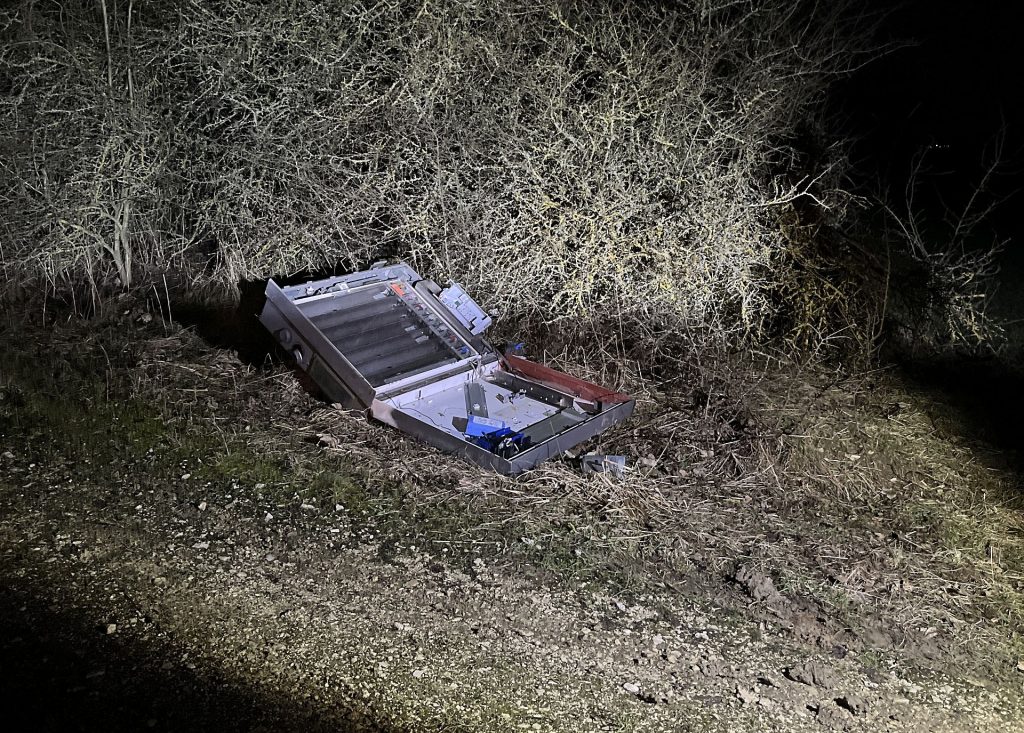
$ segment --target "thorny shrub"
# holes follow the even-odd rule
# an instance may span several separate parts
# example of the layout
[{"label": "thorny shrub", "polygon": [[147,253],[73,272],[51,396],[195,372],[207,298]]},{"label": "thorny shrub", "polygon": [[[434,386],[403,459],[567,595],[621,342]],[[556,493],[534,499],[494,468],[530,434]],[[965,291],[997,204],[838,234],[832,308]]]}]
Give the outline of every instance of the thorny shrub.
[{"label": "thorny shrub", "polygon": [[667,328],[728,337],[764,333],[783,310],[793,344],[825,339],[857,315],[861,342],[881,308],[846,304],[858,291],[835,289],[836,277],[806,276],[828,270],[828,251],[809,249],[787,224],[801,206],[839,224],[852,199],[842,191],[842,147],[824,142],[813,166],[794,147],[798,134],[810,129],[829,81],[871,57],[872,22],[843,3],[711,0],[682,0],[661,5],[623,2],[354,0],[67,2],[24,5],[0,14],[1,200],[6,211],[0,242],[7,283],[91,283],[95,292],[166,273],[188,286],[232,292],[241,279],[360,266],[380,257],[403,256],[437,279],[458,278],[490,309],[522,322],[590,329],[613,321],[650,341]]}]

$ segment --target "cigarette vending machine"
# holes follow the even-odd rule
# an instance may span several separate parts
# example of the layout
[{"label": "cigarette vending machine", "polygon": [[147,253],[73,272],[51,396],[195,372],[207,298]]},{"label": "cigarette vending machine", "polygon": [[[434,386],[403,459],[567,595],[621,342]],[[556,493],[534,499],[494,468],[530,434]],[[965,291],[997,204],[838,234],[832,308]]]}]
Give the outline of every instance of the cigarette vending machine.
[{"label": "cigarette vending machine", "polygon": [[366,410],[369,416],[444,450],[504,474],[517,474],[601,432],[632,414],[635,402],[630,396],[571,376],[513,354],[500,354],[482,335],[492,320],[456,282],[445,288],[419,276],[408,264],[377,263],[368,270],[283,288],[269,280],[260,320],[330,400],[348,408]]}]

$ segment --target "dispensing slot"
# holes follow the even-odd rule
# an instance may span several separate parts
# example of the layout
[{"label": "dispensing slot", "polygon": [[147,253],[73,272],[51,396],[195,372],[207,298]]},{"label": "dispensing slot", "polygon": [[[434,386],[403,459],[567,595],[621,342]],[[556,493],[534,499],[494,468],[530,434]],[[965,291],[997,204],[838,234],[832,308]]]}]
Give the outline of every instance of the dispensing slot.
[{"label": "dispensing slot", "polygon": [[313,322],[320,330],[325,331],[344,325],[359,323],[365,323],[397,309],[404,310],[404,304],[398,299],[385,297],[353,308],[326,314],[314,318]]},{"label": "dispensing slot", "polygon": [[455,362],[454,358],[445,360],[437,359],[441,352],[435,351],[413,360],[404,359],[397,363],[390,363],[384,366],[377,371],[364,372],[372,385],[377,386],[398,380],[415,372],[433,366],[439,366],[444,363]]},{"label": "dispensing slot", "polygon": [[405,326],[418,322],[411,312],[403,308],[397,312],[376,319],[369,324],[362,322],[351,324],[344,324],[325,330],[324,334],[333,342],[337,343],[345,340],[351,336],[361,336],[367,334],[375,334],[381,329],[398,324]]}]

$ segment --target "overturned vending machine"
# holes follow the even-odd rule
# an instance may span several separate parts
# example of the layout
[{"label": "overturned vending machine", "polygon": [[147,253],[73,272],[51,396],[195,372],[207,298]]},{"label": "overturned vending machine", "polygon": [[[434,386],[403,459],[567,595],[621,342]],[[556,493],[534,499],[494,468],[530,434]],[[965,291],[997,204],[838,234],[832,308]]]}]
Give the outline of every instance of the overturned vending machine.
[{"label": "overturned vending machine", "polygon": [[456,282],[443,289],[405,264],[375,264],[368,270],[283,288],[269,280],[260,321],[331,401],[352,409],[366,410],[372,417],[449,452],[504,474],[517,474],[601,432],[632,414],[635,400],[626,395],[568,375],[512,354],[499,354],[481,335],[492,321]]}]

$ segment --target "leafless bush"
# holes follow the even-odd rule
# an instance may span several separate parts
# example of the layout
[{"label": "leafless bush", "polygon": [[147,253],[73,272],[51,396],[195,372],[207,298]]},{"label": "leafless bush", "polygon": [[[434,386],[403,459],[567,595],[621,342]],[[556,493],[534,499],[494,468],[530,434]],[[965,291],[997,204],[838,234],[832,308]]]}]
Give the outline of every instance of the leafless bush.
[{"label": "leafless bush", "polygon": [[470,44],[449,22],[449,11],[423,11],[412,26],[421,43],[411,57],[397,99],[395,126],[402,130],[401,167],[429,181],[400,199],[400,227],[415,258],[448,272],[471,273],[496,309],[586,325],[603,318],[712,329],[720,333],[759,329],[777,306],[768,295],[783,271],[785,242],[777,224],[777,215],[811,188],[811,181],[792,177],[787,143],[832,75],[851,62],[853,49],[838,43],[841,16],[809,16],[778,4],[690,4],[688,12],[620,11],[598,3],[572,11],[542,3],[509,22],[488,24],[486,15],[466,19],[485,29]]},{"label": "leafless bush", "polygon": [[611,320],[651,335],[686,328],[725,336],[759,332],[803,286],[782,220],[802,201],[837,219],[847,204],[834,165],[802,169],[792,145],[798,127],[812,117],[829,81],[867,58],[871,25],[840,4],[691,0],[656,9],[641,3],[574,3],[551,0],[415,3],[406,1],[261,3],[245,0],[117,5],[99,4],[27,5],[5,17],[3,123],[9,131],[0,193],[13,215],[3,231],[4,267],[10,281],[118,278],[125,286],[150,267],[223,290],[246,278],[361,264],[380,256],[407,256],[435,277],[458,277],[494,309],[518,319],[583,330]]},{"label": "leafless bush", "polygon": [[1006,243],[983,231],[993,212],[1002,202],[991,190],[991,182],[1002,166],[1002,137],[996,139],[980,179],[960,209],[947,208],[943,220],[937,223],[927,221],[916,200],[926,174],[926,151],[915,157],[899,211],[892,205],[885,207],[889,217],[891,238],[919,269],[922,280],[915,293],[895,297],[894,307],[901,311],[892,319],[898,329],[907,333],[896,335],[915,351],[924,348],[931,352],[947,348],[970,350],[982,345],[991,346],[997,343],[1003,331],[998,321],[989,317],[988,308],[997,270],[997,256]]},{"label": "leafless bush", "polygon": [[98,287],[96,279],[116,278],[127,288],[134,275],[151,268],[161,270],[174,267],[189,240],[174,223],[178,210],[176,193],[167,180],[167,165],[173,152],[167,127],[158,116],[156,80],[145,70],[155,51],[152,42],[133,33],[128,18],[114,18],[104,2],[88,9],[55,7],[50,15],[28,3],[1,18],[5,41],[0,63],[5,92],[0,103],[0,116],[4,129],[0,195],[6,213],[3,233],[3,266],[8,283],[31,282],[43,277],[54,286],[72,279],[86,280]]}]

